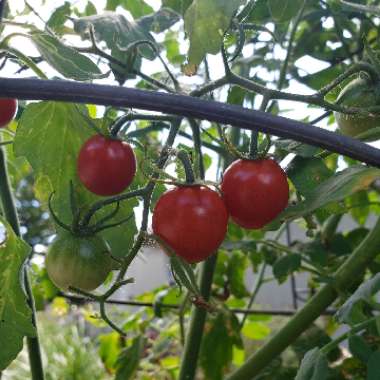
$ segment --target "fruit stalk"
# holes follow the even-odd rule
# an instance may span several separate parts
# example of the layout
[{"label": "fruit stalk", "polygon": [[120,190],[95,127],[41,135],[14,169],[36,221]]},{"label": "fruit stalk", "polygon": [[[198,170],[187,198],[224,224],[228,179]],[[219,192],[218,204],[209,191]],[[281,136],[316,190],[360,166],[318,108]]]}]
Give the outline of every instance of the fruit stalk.
[{"label": "fruit stalk", "polygon": [[[32,380],[44,380],[44,375],[37,327],[36,318],[36,314],[33,296],[27,270],[25,265],[23,274],[24,280],[24,284],[28,298],[28,302],[32,312],[32,321],[36,330],[36,337],[27,337],[27,344],[31,370]],[[19,222],[12,193],[8,175],[6,162],[3,148],[0,147],[0,195],[3,212],[5,217],[17,235],[20,236]]]}]

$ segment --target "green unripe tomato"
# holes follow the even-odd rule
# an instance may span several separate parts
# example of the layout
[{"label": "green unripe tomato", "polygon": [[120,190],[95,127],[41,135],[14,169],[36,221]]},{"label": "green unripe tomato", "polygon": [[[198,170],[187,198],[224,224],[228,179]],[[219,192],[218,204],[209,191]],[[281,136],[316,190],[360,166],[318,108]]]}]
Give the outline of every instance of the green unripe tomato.
[{"label": "green unripe tomato", "polygon": [[[349,107],[365,108],[380,105],[380,90],[379,85],[371,81],[367,78],[361,78],[359,77],[350,82],[348,85],[343,88],[338,97],[337,102],[341,105]],[[335,112],[335,117],[340,130],[341,130],[342,134],[349,136],[354,137],[369,130],[380,126],[380,116],[371,116],[351,115]]]},{"label": "green unripe tomato", "polygon": [[46,260],[46,267],[50,278],[57,287],[63,290],[68,290],[69,287],[74,287],[86,291],[91,291],[95,289],[104,282],[111,270],[112,261],[110,253],[110,248],[103,238],[98,236],[84,237],[78,237],[68,233],[63,233],[58,235],[48,249]]}]

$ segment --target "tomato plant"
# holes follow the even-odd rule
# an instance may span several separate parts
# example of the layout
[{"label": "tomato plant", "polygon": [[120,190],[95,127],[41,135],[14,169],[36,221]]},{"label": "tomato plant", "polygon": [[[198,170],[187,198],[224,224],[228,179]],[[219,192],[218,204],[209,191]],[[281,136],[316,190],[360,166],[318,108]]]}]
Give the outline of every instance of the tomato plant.
[{"label": "tomato plant", "polygon": [[16,114],[17,110],[17,100],[12,98],[0,98],[0,128],[4,127],[11,122],[14,118]]},{"label": "tomato plant", "polygon": [[[359,77],[350,82],[343,88],[338,97],[337,102],[342,105],[348,107],[355,107],[359,109],[368,107],[379,106],[380,104],[380,92],[378,84],[367,78]],[[343,134],[354,137],[358,135],[380,126],[380,117],[376,115],[345,114],[336,112],[335,115],[338,126]]]},{"label": "tomato plant", "polygon": [[50,278],[56,286],[64,290],[68,290],[69,286],[86,291],[94,290],[104,282],[111,270],[111,262],[110,249],[106,242],[101,238],[97,236],[87,237],[78,237],[66,232],[58,235],[54,241],[49,247],[46,259],[46,267]]},{"label": "tomato plant", "polygon": [[224,239],[227,229],[228,214],[224,204],[220,196],[214,191],[206,187],[200,186],[183,186],[170,190],[163,194],[158,201],[154,209],[152,222],[153,232],[161,238],[178,255],[188,262],[193,263],[199,262],[204,260],[216,251]]},{"label": "tomato plant", "polygon": [[[134,380],[157,379],[186,380],[240,380],[255,379],[308,380],[377,379],[380,372],[379,348],[380,230],[380,152],[375,145],[362,142],[379,137],[380,54],[378,1],[306,0],[114,0],[0,1],[0,97],[21,99],[16,123],[0,130],[0,317],[0,379],[23,379]],[[10,99],[10,108],[0,106],[0,125],[5,126],[16,112],[14,100]]]},{"label": "tomato plant", "polygon": [[237,160],[228,167],[224,173],[221,187],[225,203],[233,221],[244,228],[253,229],[257,229],[261,228],[274,219],[280,212],[284,210],[288,203],[289,193],[289,188],[286,174],[278,164],[273,159],[260,159],[256,160]]},{"label": "tomato plant", "polygon": [[136,170],[136,160],[133,150],[130,145],[119,140],[109,138],[99,135],[95,135],[86,141],[79,152],[77,167],[78,175],[81,181],[88,190],[98,195],[107,196],[118,194],[126,189],[132,183]]}]

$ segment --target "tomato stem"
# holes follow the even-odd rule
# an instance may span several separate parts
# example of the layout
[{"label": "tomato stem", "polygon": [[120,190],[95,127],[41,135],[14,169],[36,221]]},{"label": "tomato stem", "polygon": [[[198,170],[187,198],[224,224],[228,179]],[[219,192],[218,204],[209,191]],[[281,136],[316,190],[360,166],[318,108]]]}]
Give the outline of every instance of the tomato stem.
[{"label": "tomato stem", "polygon": [[188,152],[184,150],[181,150],[177,152],[177,157],[182,163],[185,171],[186,179],[186,183],[187,183],[191,184],[195,182],[194,172],[192,166]]},{"label": "tomato stem", "polygon": [[250,143],[249,154],[249,158],[253,160],[256,159],[258,151],[258,131],[256,130],[252,130],[251,132]]}]

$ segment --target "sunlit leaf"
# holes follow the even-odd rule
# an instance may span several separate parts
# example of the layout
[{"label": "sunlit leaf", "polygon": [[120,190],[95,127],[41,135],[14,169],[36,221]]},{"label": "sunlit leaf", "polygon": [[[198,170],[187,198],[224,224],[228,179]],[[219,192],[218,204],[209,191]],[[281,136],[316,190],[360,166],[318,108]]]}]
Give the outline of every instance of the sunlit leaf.
[{"label": "sunlit leaf", "polygon": [[198,66],[207,53],[215,54],[220,51],[224,33],[228,29],[232,17],[242,3],[242,0],[194,0],[186,12],[185,17],[185,29],[190,41],[190,47],[188,53],[188,63],[184,69],[186,75],[194,75]]}]

